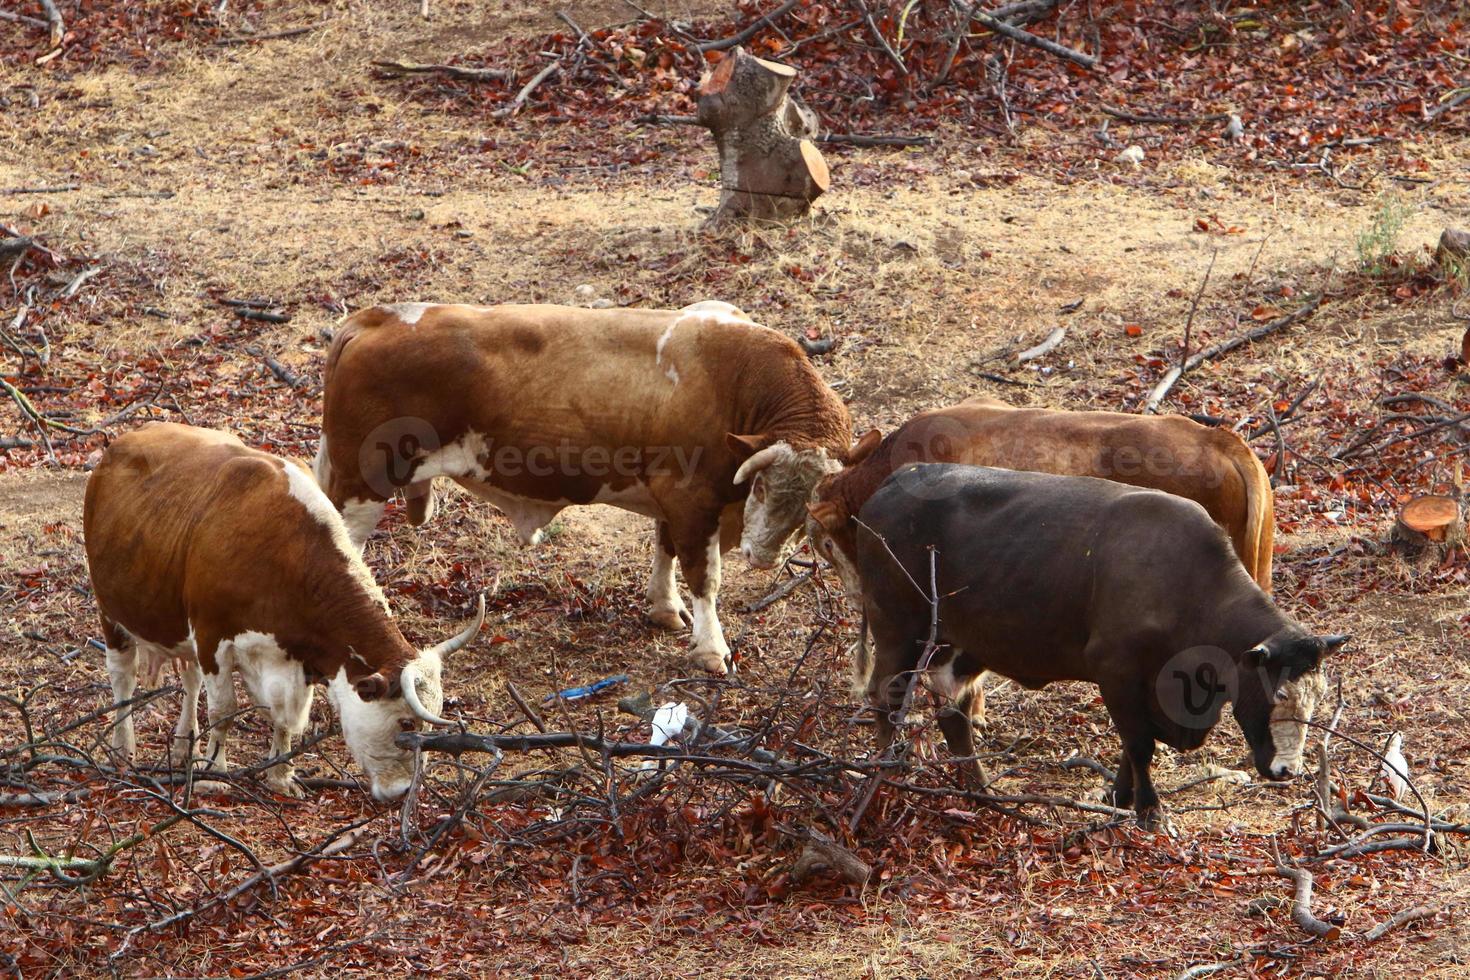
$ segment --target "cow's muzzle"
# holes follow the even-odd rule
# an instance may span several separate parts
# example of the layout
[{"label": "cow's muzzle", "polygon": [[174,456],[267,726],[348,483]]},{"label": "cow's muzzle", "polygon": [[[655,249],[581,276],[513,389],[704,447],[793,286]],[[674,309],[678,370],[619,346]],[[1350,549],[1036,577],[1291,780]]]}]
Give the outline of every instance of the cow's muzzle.
[{"label": "cow's muzzle", "polygon": [[742,544],[741,551],[742,556],[747,563],[756,569],[768,570],[774,568],[777,561],[772,557],[757,554],[750,544]]}]

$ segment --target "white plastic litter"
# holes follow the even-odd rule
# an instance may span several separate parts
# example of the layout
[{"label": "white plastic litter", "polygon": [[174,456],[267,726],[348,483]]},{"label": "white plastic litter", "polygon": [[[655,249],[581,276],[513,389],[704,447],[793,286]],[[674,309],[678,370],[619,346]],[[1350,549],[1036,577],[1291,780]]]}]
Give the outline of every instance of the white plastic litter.
[{"label": "white plastic litter", "polygon": [[649,743],[659,747],[682,733],[688,718],[688,709],[686,704],[669,702],[662,705],[656,710],[651,720],[652,732]]},{"label": "white plastic litter", "polygon": [[1380,775],[1388,787],[1393,798],[1400,799],[1408,790],[1408,764],[1402,751],[1403,737],[1401,733],[1396,732],[1391,735],[1384,754],[1384,761],[1380,765]]}]

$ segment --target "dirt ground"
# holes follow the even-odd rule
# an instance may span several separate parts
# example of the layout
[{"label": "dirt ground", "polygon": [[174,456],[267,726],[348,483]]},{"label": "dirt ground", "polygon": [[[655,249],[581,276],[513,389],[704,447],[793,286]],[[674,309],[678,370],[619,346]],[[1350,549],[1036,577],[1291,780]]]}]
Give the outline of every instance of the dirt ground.
[{"label": "dirt ground", "polygon": [[[1219,342],[1325,288],[1330,298],[1311,320],[1184,377],[1169,408],[1253,421],[1320,375],[1331,380],[1304,405],[1321,411],[1289,432],[1319,451],[1366,415],[1408,363],[1423,369],[1457,350],[1465,327],[1447,290],[1406,301],[1355,277],[1355,240],[1390,196],[1412,207],[1399,250],[1414,257],[1470,209],[1470,140],[1441,136],[1395,150],[1427,162],[1415,182],[1396,181],[1387,157],[1360,170],[1361,190],[1292,172],[1236,171],[1200,155],[1146,161],[1142,173],[1107,162],[1067,185],[1006,167],[958,131],[932,149],[829,149],[835,187],[795,229],[707,233],[699,225],[717,199],[713,156],[700,131],[586,133],[521,117],[487,131],[478,120],[429,108],[367,70],[372,59],[438,61],[497,37],[558,30],[550,5],[435,1],[427,24],[408,0],[273,5],[241,25],[264,31],[325,21],[309,34],[250,46],[182,46],[145,74],[121,67],[71,74],[23,68],[0,82],[15,99],[0,126],[0,188],[78,185],[51,195],[0,196],[0,222],[26,222],[54,248],[102,257],[108,268],[46,322],[67,382],[138,391],[159,362],[178,384],[114,431],[153,417],[224,426],[248,441],[305,457],[314,451],[326,333],[348,309],[406,300],[579,303],[583,283],[620,305],[669,306],[722,298],[787,334],[838,339],[818,369],[847,400],[859,432],[979,393],[1053,407],[1138,411],[1158,371],[1149,361],[1174,354],[1198,282],[1216,257],[1195,321],[1196,344]],[[620,915],[580,909],[558,869],[543,883],[489,872],[501,860],[488,845],[429,860],[435,873],[407,890],[380,882],[371,857],[308,879],[235,919],[220,914],[110,967],[124,975],[235,975],[295,963],[302,975],[430,971],[451,975],[686,976],[1167,976],[1253,948],[1285,950],[1220,974],[1468,977],[1464,844],[1432,856],[1395,852],[1319,866],[1318,904],[1343,915],[1354,938],[1306,945],[1283,910],[1251,915],[1249,903],[1286,887],[1257,861],[1222,877],[1210,852],[1296,840],[1309,790],[1214,782],[1172,794],[1178,841],[1113,826],[1081,862],[1042,846],[985,866],[960,861],[959,850],[984,851],[994,814],[935,804],[932,839],[885,851],[884,829],[858,830],[853,846],[881,858],[882,882],[864,891],[844,886],[710,908],[700,900],[713,858],[661,876]],[[476,592],[493,587],[491,623],[448,673],[453,708],[474,727],[514,719],[506,681],[535,696],[625,671],[638,691],[687,675],[683,636],[656,631],[639,616],[649,551],[647,521],[603,506],[563,513],[541,550],[519,550],[507,521],[454,492],[422,535],[394,514],[367,550],[411,641],[427,642],[461,623]],[[1397,488],[1334,492],[1302,463],[1280,474],[1277,599],[1311,628],[1355,635],[1333,670],[1346,700],[1344,729],[1376,748],[1395,729],[1435,810],[1463,821],[1470,808],[1470,670],[1464,573],[1435,576],[1353,546],[1386,537]],[[14,694],[49,684],[37,702],[53,719],[100,708],[108,696],[82,554],[80,500],[99,437],[57,441],[60,466],[27,449],[0,453],[0,689]],[[809,588],[754,615],[738,612],[788,574],[756,571],[729,558],[721,605],[749,689],[732,692],[723,717],[750,725],[784,683],[819,614],[841,624],[803,664],[798,698],[823,702],[824,731],[860,755],[867,745],[846,680],[852,609]],[[1075,684],[1031,692],[995,687],[986,743],[1012,766],[1005,790],[1085,797],[1099,777],[1056,765],[1074,752],[1112,762],[1117,744],[1094,690]],[[100,972],[120,933],[95,923],[143,914],[103,888],[34,891],[0,909],[0,946],[26,976]],[[1164,751],[1155,768],[1161,789],[1191,785],[1205,764],[1244,768],[1243,741],[1229,722],[1190,757]],[[377,815],[388,838],[398,819],[352,790],[324,791],[291,811],[305,826]],[[588,140],[641,140],[659,156],[627,167],[564,164]],[[271,297],[293,315],[287,324],[240,324],[219,298]],[[1369,945],[1355,935],[1396,910],[1432,904],[1438,916]],[[569,0],[561,6],[588,29],[632,17],[631,4]],[[38,827],[54,851],[93,825],[70,803]],[[1018,368],[1004,356],[1065,324],[1068,339],[1037,365]],[[336,735],[302,759],[306,774],[331,775],[351,766]],[[25,853],[25,812],[0,808],[0,852]],[[172,708],[139,720],[142,751],[161,755]],[[1343,778],[1366,789],[1377,760],[1339,747]],[[1428,394],[1470,410],[1464,378],[1441,371]],[[305,963],[289,945],[311,937],[344,947],[326,963]],[[726,5],[646,1],[643,7],[697,21]],[[606,701],[573,709],[576,723],[628,725]],[[274,380],[244,342],[307,380],[294,390]],[[7,401],[0,436],[33,437],[25,418]],[[263,730],[249,720],[236,762],[264,749]],[[71,424],[93,426],[118,410],[102,397]],[[736,859],[773,868],[791,860],[786,846]],[[240,935],[290,937],[246,956]],[[1084,814],[1046,815],[1085,837]],[[1432,447],[1404,457],[1440,471]],[[178,901],[204,886],[181,874]],[[322,698],[312,728],[334,724]],[[0,746],[19,736],[7,717]]]}]

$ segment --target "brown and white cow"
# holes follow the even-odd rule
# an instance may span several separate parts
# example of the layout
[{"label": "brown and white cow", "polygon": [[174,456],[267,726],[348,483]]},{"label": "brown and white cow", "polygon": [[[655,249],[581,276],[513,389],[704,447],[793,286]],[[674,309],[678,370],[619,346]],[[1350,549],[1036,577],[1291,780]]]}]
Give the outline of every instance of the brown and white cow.
[{"label": "brown and white cow", "polygon": [[[187,764],[198,732],[197,702],[201,685],[207,692],[211,726],[204,759],[215,768],[226,768],[226,739],[236,708],[233,673],[239,672],[253,701],[265,710],[273,727],[272,757],[286,752],[307,724],[315,682],[325,682],[350,751],[369,776],[373,795],[383,802],[403,794],[412,779],[412,755],[393,742],[400,732],[420,729],[421,722],[443,725],[442,658],[470,642],[484,618],[483,596],[476,622],[456,637],[421,651],[407,643],[344,524],[304,466],[245,446],[230,433],[159,422],[126,434],[113,442],[89,479],[85,495],[84,532],[89,571],[98,604],[115,703],[133,698],[140,670],[152,675],[169,660],[179,665],[185,698],[170,756],[177,765]],[[124,708],[114,724],[113,745],[129,761],[136,748],[131,708]],[[278,792],[299,796],[289,761],[271,769],[266,780]]]},{"label": "brown and white cow", "polygon": [[411,303],[365,309],[348,318],[337,333],[327,361],[322,437],[315,470],[319,482],[344,517],[354,544],[363,546],[395,492],[405,493],[411,522],[422,525],[433,513],[432,479],[446,476],[503,511],[525,544],[535,544],[559,511],[573,504],[607,503],[656,520],[653,569],[647,593],[653,622],[677,630],[689,617],[673,580],[676,557],[693,597],[693,656],[701,666],[717,674],[728,670],[729,652],[716,612],[721,556],[739,538],[747,561],[768,567],[801,521],[813,486],[822,475],[839,469],[851,439],[850,419],[839,397],[823,383],[797,344],[725,303],[710,301],[675,310],[595,310],[549,305],[464,306]]},{"label": "brown and white cow", "polygon": [[1145,416],[1113,412],[1019,408],[982,395],[949,407],[921,413],[882,439],[876,429],[867,433],[851,451],[847,468],[823,478],[813,492],[806,528],[814,550],[832,563],[846,583],[855,584],[852,562],[856,527],[853,518],[885,479],[902,465],[919,462],[957,463],[1072,476],[1089,476],[1162,491],[1196,501],[1226,533],[1246,570],[1264,591],[1270,593],[1274,530],[1274,504],[1269,478],[1257,457],[1237,435],[1178,416]]}]

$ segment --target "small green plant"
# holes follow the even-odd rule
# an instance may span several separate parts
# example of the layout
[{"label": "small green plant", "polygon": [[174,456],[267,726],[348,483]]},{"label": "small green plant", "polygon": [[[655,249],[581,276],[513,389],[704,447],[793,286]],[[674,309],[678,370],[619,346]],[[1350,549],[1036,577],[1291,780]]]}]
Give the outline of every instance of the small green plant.
[{"label": "small green plant", "polygon": [[1383,275],[1389,269],[1389,259],[1397,253],[1399,236],[1413,212],[1413,206],[1396,195],[1385,195],[1380,200],[1369,226],[1358,233],[1355,244],[1360,270],[1374,277]]}]

